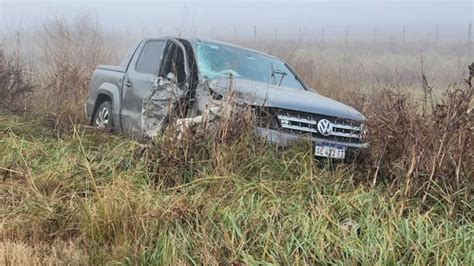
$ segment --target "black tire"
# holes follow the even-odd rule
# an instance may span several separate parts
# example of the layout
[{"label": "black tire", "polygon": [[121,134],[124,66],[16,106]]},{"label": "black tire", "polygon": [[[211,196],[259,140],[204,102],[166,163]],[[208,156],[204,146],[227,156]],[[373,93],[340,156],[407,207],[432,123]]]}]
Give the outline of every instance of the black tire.
[{"label": "black tire", "polygon": [[110,101],[104,101],[99,107],[95,113],[94,118],[92,122],[92,126],[100,128],[113,129],[114,123],[113,125],[112,105]]}]

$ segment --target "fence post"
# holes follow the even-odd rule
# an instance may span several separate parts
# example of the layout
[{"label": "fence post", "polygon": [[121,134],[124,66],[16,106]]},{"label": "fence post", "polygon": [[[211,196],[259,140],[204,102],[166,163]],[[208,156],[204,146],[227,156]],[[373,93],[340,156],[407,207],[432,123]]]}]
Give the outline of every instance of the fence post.
[{"label": "fence post", "polygon": [[374,31],[373,42],[375,43],[377,40],[377,27],[375,27]]},{"label": "fence post", "polygon": [[403,28],[403,43],[405,43],[406,39],[406,25],[404,25]]},{"label": "fence post", "polygon": [[258,26],[254,25],[254,40],[256,43],[257,39],[257,27]]},{"label": "fence post", "polygon": [[345,41],[345,45],[349,44],[348,43],[349,33],[349,26],[346,27]]},{"label": "fence post", "polygon": [[468,49],[469,57],[471,57],[472,53],[472,39],[471,41],[472,33],[472,24],[470,23],[468,27],[468,40],[467,38]]},{"label": "fence post", "polygon": [[468,29],[468,35],[467,42],[470,43],[471,43],[471,38],[472,28],[472,24],[469,24]]},{"label": "fence post", "polygon": [[321,44],[325,43],[324,42],[325,28],[326,27],[322,26],[321,37]]}]

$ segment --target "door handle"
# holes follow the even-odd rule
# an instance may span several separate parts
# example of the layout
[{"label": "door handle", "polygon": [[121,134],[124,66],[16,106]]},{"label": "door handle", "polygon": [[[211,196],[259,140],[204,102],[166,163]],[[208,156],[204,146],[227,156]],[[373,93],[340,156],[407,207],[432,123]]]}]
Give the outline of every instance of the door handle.
[{"label": "door handle", "polygon": [[127,87],[131,87],[132,85],[132,83],[128,80],[124,82],[124,85]]}]

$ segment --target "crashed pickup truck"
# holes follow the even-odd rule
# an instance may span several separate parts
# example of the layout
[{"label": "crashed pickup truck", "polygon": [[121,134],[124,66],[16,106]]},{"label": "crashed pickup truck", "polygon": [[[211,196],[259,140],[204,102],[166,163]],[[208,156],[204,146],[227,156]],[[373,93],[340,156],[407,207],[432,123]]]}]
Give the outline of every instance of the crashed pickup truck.
[{"label": "crashed pickup truck", "polygon": [[184,103],[185,111],[180,113],[183,119],[199,118],[213,112],[219,112],[212,106],[232,94],[247,105],[260,110],[265,110],[265,117],[271,121],[264,126],[257,126],[256,132],[270,142],[284,146],[294,141],[309,137],[314,144],[314,156],[342,159],[358,150],[368,146],[365,137],[364,115],[349,106],[318,94],[314,89],[309,88],[293,69],[281,59],[250,49],[218,41],[193,38],[143,38],[133,46],[119,65],[99,65],[93,74],[90,84],[90,91],[85,106],[85,112],[92,126],[103,127],[139,138],[154,137],[166,128],[169,114],[176,103]]}]

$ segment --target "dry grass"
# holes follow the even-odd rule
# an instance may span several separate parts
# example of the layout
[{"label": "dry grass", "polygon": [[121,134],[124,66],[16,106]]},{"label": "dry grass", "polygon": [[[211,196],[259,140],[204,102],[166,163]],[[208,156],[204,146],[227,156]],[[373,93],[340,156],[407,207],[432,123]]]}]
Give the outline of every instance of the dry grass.
[{"label": "dry grass", "polygon": [[0,99],[1,97],[0,106],[1,108],[13,111],[23,111],[29,108],[29,103],[27,100],[31,95],[35,88],[32,82],[31,76],[26,67],[20,59],[18,54],[11,56],[5,54],[3,44],[0,44]]},{"label": "dry grass", "polygon": [[[286,149],[269,145],[252,134],[253,115],[245,109],[238,117],[243,120],[222,119],[211,126],[213,134],[198,127],[179,135],[171,127],[163,137],[143,145],[123,137],[82,130],[83,105],[90,76],[96,64],[110,62],[112,55],[98,24],[86,16],[71,24],[60,19],[47,22],[38,41],[38,66],[29,66],[2,50],[0,64],[0,90],[3,104],[15,111],[29,107],[28,113],[41,119],[21,118],[10,113],[0,115],[0,255],[3,264],[89,264],[123,262],[131,264],[149,263],[259,264],[263,263],[296,264],[333,263],[392,264],[398,261],[420,264],[472,264],[474,259],[473,196],[473,88],[464,68],[469,62],[467,56],[452,51],[450,44],[418,53],[416,44],[403,45],[378,44],[370,49],[362,43],[325,45],[305,43],[250,44],[287,59],[310,85],[322,93],[354,106],[368,116],[371,147],[356,165],[338,165],[329,169],[314,161],[309,143],[302,142]],[[33,97],[24,96],[32,91]]]},{"label": "dry grass", "polygon": [[113,53],[110,49],[106,49],[103,35],[97,18],[87,14],[78,17],[72,22],[68,22],[65,18],[61,17],[54,18],[44,23],[42,28],[38,35],[36,43],[37,53],[37,62],[35,66],[34,76],[37,87],[34,91],[33,98],[30,102],[36,112],[46,117],[54,127],[60,130],[67,128],[71,121],[78,123],[84,123],[83,104],[89,90],[89,84],[90,78],[96,66],[110,61]]},{"label": "dry grass", "polygon": [[[31,256],[31,261],[67,261],[73,264],[85,262],[92,264],[122,262],[133,264],[152,263],[165,264],[188,263],[221,264],[240,263],[251,264],[263,262],[285,264],[341,263],[388,264],[398,261],[420,264],[472,263],[473,234],[472,219],[472,203],[467,202],[452,215],[449,206],[452,199],[438,198],[435,204],[419,206],[420,198],[411,198],[401,193],[387,193],[387,187],[380,185],[370,187],[356,182],[354,168],[343,166],[330,170],[318,167],[305,144],[280,151],[269,145],[255,146],[253,140],[244,138],[230,139],[217,145],[199,143],[201,151],[212,151],[207,161],[175,160],[175,168],[159,160],[172,156],[164,152],[158,155],[155,168],[150,169],[149,157],[134,157],[141,145],[129,140],[101,132],[84,134],[80,129],[72,135],[59,138],[51,131],[40,126],[36,121],[26,120],[10,115],[0,115],[0,149],[10,151],[0,155],[3,180],[0,184],[0,217],[1,241],[6,249],[25,249]],[[5,261],[24,261],[11,251]],[[172,178],[174,183],[163,182],[165,177]]]},{"label": "dry grass", "polygon": [[37,244],[32,246],[22,242],[17,242],[5,241],[0,243],[0,264],[5,265],[59,265],[75,263],[76,264],[87,264],[87,258],[78,247],[71,243],[60,242],[49,244]]},{"label": "dry grass", "polygon": [[[456,191],[463,190],[466,197],[472,193],[469,183],[472,183],[474,161],[472,152],[473,124],[472,102],[474,89],[467,85],[461,85],[445,92],[445,96],[438,102],[429,101],[425,102],[411,100],[410,96],[401,92],[386,90],[376,94],[374,100],[380,104],[371,104],[371,110],[369,114],[370,124],[372,129],[371,140],[373,144],[371,150],[371,160],[377,164],[373,178],[374,182],[381,177],[389,178],[396,187],[406,186],[405,194],[430,192],[431,181],[435,181],[442,186],[438,188],[445,197],[451,195]],[[431,99],[428,91],[425,99]]]}]

